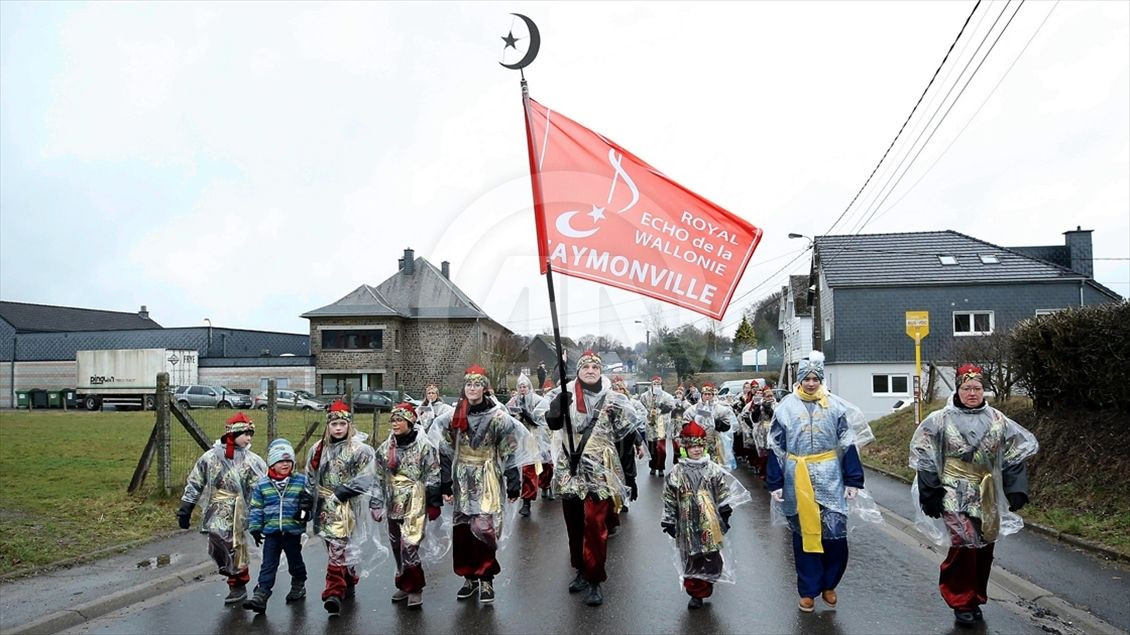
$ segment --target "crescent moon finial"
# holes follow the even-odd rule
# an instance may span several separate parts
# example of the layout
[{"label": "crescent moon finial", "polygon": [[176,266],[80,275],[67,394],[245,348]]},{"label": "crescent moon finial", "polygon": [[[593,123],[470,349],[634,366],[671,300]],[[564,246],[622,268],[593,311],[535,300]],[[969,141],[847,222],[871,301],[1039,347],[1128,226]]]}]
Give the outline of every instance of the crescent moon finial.
[{"label": "crescent moon finial", "polygon": [[[525,15],[514,13],[511,14],[519,18],[525,23],[529,33],[529,42],[526,53],[519,61],[512,64],[507,64],[499,62],[503,67],[514,70],[520,70],[531,64],[536,57],[540,48],[540,33],[535,23]],[[506,36],[502,36],[504,43],[504,48],[517,48],[513,45],[521,38],[515,38],[511,30]]]}]

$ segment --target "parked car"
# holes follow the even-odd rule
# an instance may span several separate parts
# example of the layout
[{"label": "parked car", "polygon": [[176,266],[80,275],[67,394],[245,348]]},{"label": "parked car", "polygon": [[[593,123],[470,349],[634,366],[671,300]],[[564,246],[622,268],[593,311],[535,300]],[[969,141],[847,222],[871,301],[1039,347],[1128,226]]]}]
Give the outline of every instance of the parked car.
[{"label": "parked car", "polygon": [[[303,396],[311,394],[306,391],[295,391],[285,389],[276,391],[276,405],[278,409],[299,410],[325,410],[325,403],[319,400]],[[254,398],[253,407],[264,411],[268,406],[268,396],[266,392],[261,392]]]},{"label": "parked car", "polygon": [[399,393],[399,397],[400,401],[398,402],[398,391],[393,390],[375,389],[377,390],[365,391],[383,395],[394,403],[407,402],[410,403],[414,406],[418,406],[422,403],[421,400],[413,398],[411,395],[406,392]]},{"label": "parked car", "polygon": [[252,400],[249,395],[238,393],[229,388],[222,386],[196,385],[182,385],[174,388],[173,400],[187,408],[252,408]]},{"label": "parked car", "polygon": [[372,412],[376,411],[383,412],[389,412],[395,404],[392,397],[385,394],[390,391],[363,391],[353,395],[353,410],[355,413]]},{"label": "parked car", "polygon": [[747,380],[732,380],[723,382],[718,388],[717,397],[723,397],[732,396],[737,398],[741,394],[743,384],[748,381],[752,383],[755,391],[763,390],[766,381],[762,378],[754,378]]}]

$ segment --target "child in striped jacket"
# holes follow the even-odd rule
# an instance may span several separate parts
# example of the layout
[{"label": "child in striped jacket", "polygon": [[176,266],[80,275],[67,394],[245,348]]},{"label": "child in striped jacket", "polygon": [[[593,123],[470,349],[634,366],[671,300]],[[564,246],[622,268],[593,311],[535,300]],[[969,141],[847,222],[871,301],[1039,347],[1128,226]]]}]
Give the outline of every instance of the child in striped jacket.
[{"label": "child in striped jacket", "polygon": [[281,553],[285,553],[291,578],[291,588],[286,597],[287,604],[305,598],[305,582],[307,574],[301,551],[302,545],[301,539],[309,515],[300,504],[300,497],[305,489],[306,482],[303,473],[293,473],[295,452],[288,440],[279,438],[268,445],[267,462],[269,468],[267,476],[261,477],[252,491],[248,528],[257,545],[263,546],[263,557],[258,583],[251,598],[244,602],[243,608],[259,613],[264,613],[274,584]]}]

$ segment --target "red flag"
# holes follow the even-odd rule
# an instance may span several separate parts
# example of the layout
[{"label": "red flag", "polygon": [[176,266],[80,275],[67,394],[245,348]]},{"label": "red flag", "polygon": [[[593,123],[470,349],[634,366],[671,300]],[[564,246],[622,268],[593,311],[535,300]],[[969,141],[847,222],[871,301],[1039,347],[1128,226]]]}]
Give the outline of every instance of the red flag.
[{"label": "red flag", "polygon": [[650,296],[720,320],[763,231],[674,182],[642,160],[602,136],[528,98],[526,99],[527,133],[541,267],[543,275],[548,261],[556,271]]}]

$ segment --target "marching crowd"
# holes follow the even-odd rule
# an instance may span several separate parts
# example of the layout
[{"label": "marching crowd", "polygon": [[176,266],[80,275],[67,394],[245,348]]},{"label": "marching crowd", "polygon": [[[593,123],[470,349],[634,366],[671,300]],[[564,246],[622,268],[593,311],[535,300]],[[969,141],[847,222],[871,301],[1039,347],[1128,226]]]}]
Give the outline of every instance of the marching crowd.
[{"label": "marching crowd", "polygon": [[[451,551],[453,572],[464,579],[456,599],[495,602],[494,578],[502,571],[497,556],[519,514],[525,518],[539,493],[544,500],[560,499],[574,577],[566,586],[589,606],[602,605],[608,542],[637,496],[636,463],[647,456],[648,474],[665,478],[657,530],[668,534],[690,609],[701,608],[717,582],[734,582],[728,534],[734,511],[752,496],[731,473],[745,463],[768,489],[773,519],[791,530],[800,612],[813,612],[817,600],[835,608],[837,586],[848,567],[848,518],[882,521],[865,490],[859,448],[874,439],[861,411],[825,389],[823,356],[815,351],[798,365],[799,382],[778,402],[771,387],[747,382],[737,400],[723,401],[711,383],[665,391],[661,377],[652,377],[649,390],[633,397],[621,378],[604,376],[600,356],[587,350],[577,362],[577,377],[560,386],[541,376],[539,389],[524,374],[507,404],[496,401],[485,371],[476,365],[466,369],[462,393],[454,407],[440,400],[438,386],[429,385],[422,404],[398,403],[391,412],[389,437],[371,444],[355,426],[348,406],[340,400],[328,407],[323,435],[310,449],[302,470],[292,445],[283,438],[269,443],[265,460],[250,449],[256,426],[243,412],[229,418],[224,433],[190,471],[177,517],[185,530],[195,507],[202,508],[200,531],[230,590],[224,603],[263,613],[272,594],[281,555],[285,554],[291,583],[285,602],[303,601],[308,574],[301,554],[308,523],[329,554],[321,599],[328,614],[337,615],[358,584],[360,573],[390,551],[395,563],[395,603],[421,608],[426,568]],[[981,621],[995,540],[1023,526],[1015,512],[1027,502],[1026,460],[1039,449],[1034,436],[985,402],[982,370],[967,364],[957,370],[957,390],[944,408],[928,416],[913,434],[909,456],[917,477],[912,488],[922,532],[951,549],[940,570],[939,589],[960,625]],[[263,550],[259,576],[248,596],[250,547]]]}]

